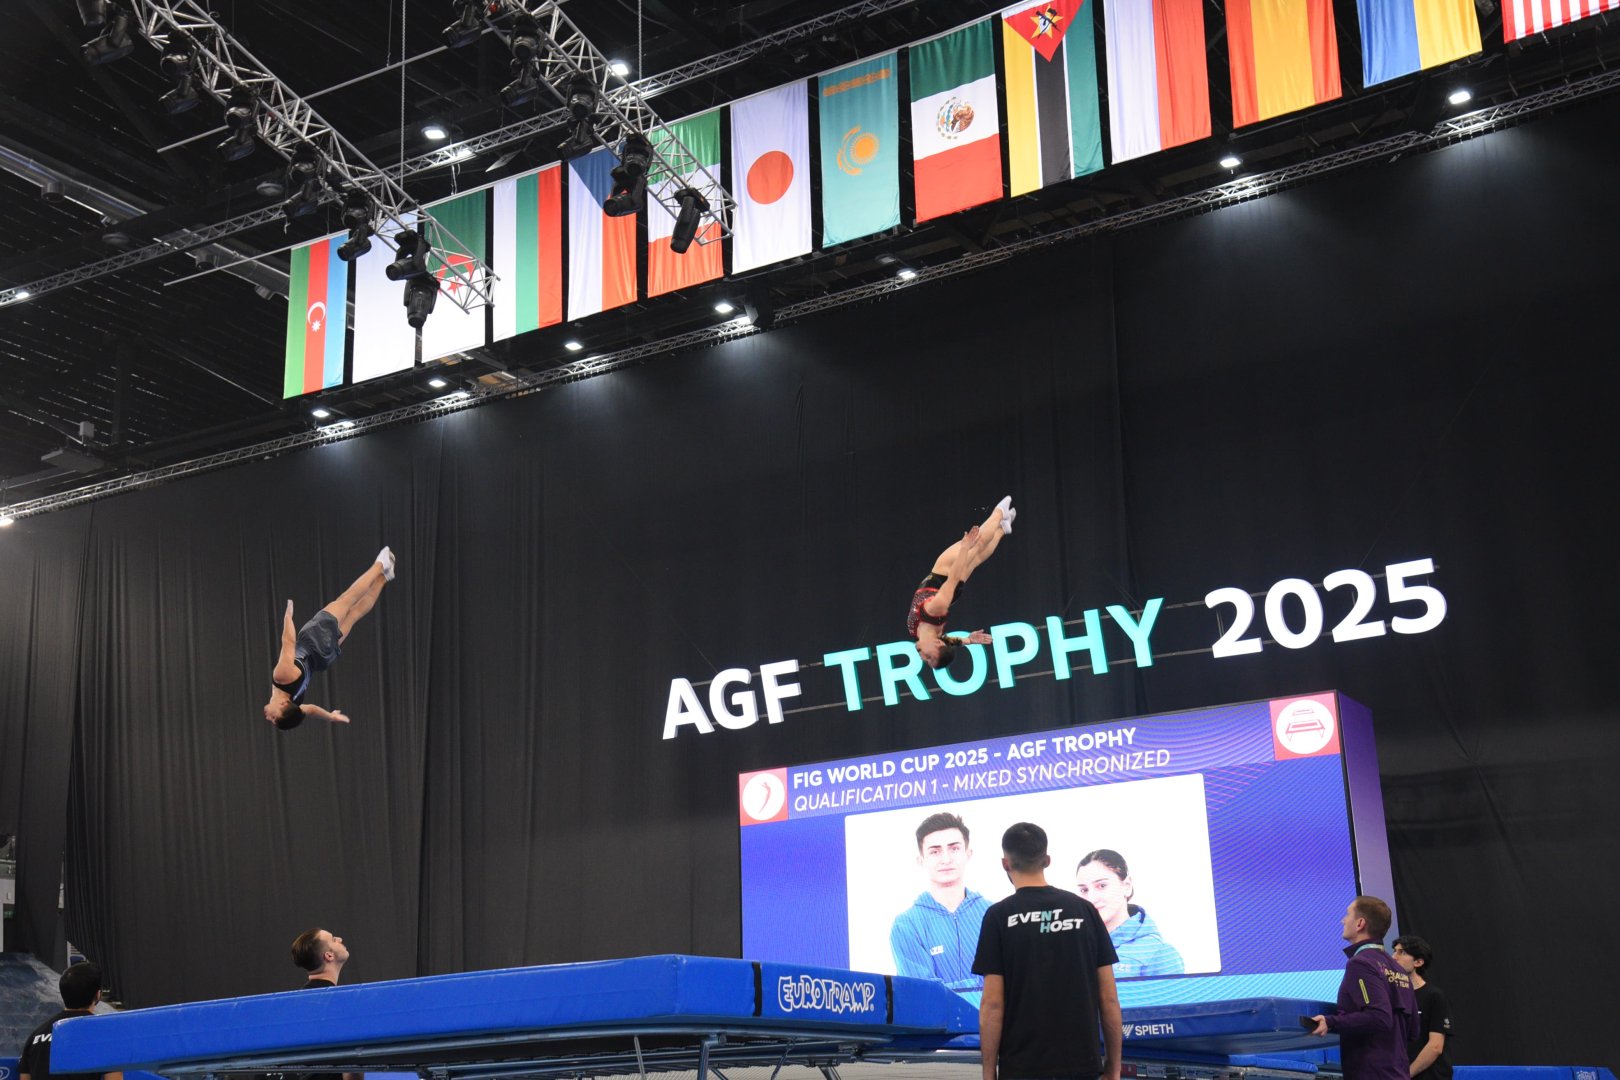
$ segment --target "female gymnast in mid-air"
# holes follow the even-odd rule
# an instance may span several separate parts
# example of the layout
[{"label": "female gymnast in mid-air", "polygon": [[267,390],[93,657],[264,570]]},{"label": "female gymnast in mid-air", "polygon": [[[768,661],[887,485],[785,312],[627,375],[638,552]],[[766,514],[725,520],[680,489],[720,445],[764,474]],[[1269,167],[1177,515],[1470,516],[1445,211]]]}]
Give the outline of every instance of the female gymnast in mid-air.
[{"label": "female gymnast in mid-air", "polygon": [[341,644],[357,621],[372,609],[385,583],[394,579],[395,557],[386,545],[370,567],[337,599],[323,608],[295,632],[293,618],[293,602],[288,600],[284,615],[280,652],[272,674],[273,689],[264,710],[265,718],[284,731],[297,726],[307,717],[318,717],[332,722],[349,723],[349,718],[340,710],[329,710],[303,701],[313,675],[328,668],[341,654]]},{"label": "female gymnast in mid-air", "polygon": [[928,576],[920,583],[912,598],[907,618],[907,629],[924,661],[934,669],[946,667],[953,661],[961,644],[988,644],[992,638],[981,629],[965,636],[946,637],[945,625],[948,612],[973,570],[993,554],[1002,537],[1010,533],[1016,512],[1008,495],[1000,501],[983,524],[969,529],[960,540],[941,552]]}]

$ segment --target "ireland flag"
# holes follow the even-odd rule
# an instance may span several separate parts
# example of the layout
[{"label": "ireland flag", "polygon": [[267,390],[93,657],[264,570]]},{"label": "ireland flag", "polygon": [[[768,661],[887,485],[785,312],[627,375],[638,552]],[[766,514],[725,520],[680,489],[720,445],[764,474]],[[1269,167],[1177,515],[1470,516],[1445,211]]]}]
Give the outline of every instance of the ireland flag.
[{"label": "ireland flag", "polygon": [[988,18],[910,47],[912,139],[915,164],[916,221],[921,222],[999,199],[1002,192],[1001,144],[991,22]]},{"label": "ireland flag", "polygon": [[[702,174],[692,170],[683,175],[669,175],[655,161],[649,175],[649,197],[647,201],[648,275],[648,295],[659,295],[723,276],[723,256],[719,225],[707,218],[686,253],[677,255],[669,247],[676,219],[657,196],[673,201],[676,192],[687,187],[697,188],[708,199],[713,210],[720,210],[720,200],[712,185],[702,183]],[[672,145],[675,139],[717,180],[720,174],[720,110],[715,110],[656,128],[650,133],[652,145],[667,157],[680,151]]]},{"label": "ireland flag", "polygon": [[821,75],[818,79],[824,247],[887,230],[900,224],[898,151],[899,147],[897,54],[892,52]]},{"label": "ireland flag", "polygon": [[531,174],[500,181],[493,189],[494,226],[492,268],[498,277],[494,287],[494,341],[562,322],[561,163],[557,163]]},{"label": "ireland flag", "polygon": [[347,307],[348,265],[337,257],[336,248],[347,236],[338,235],[292,250],[289,277],[289,303],[284,362],[284,399],[339,385],[343,382]]}]

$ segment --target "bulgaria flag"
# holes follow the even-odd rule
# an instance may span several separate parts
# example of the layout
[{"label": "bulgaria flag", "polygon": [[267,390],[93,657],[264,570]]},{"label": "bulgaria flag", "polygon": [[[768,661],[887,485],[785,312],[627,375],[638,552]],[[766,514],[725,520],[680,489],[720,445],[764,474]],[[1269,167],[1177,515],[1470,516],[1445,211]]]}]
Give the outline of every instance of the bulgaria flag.
[{"label": "bulgaria flag", "polygon": [[1094,3],[1081,0],[1029,0],[1001,12],[1007,106],[1010,195],[1015,196],[1102,169],[1103,160],[1093,21]]},{"label": "bulgaria flag", "polygon": [[1606,11],[1620,11],[1620,0],[1501,0],[1504,42],[1511,42],[1528,35],[1543,32]]},{"label": "bulgaria flag", "polygon": [[535,173],[500,181],[493,189],[494,222],[492,268],[498,276],[493,293],[494,340],[503,340],[562,321],[561,164],[553,164]]},{"label": "bulgaria flag", "polygon": [[[385,269],[397,257],[392,240],[397,230],[392,221],[383,223],[372,242],[371,251],[354,261],[355,286],[352,379],[355,383],[414,367],[417,350],[417,333],[408,323],[403,305],[404,283],[387,280]],[[415,213],[407,212],[400,215],[400,222],[414,228]],[[440,301],[432,317],[437,317]]]},{"label": "bulgaria flag", "polygon": [[284,398],[291,398],[343,383],[347,317],[348,265],[337,257],[336,247],[346,239],[346,233],[294,249],[291,255],[284,371]]},{"label": "bulgaria flag", "polygon": [[701,224],[696,239],[684,254],[676,255],[669,247],[676,219],[660,200],[660,196],[674,203],[675,194],[683,188],[694,187],[707,198],[713,211],[720,211],[722,197],[717,193],[720,170],[720,110],[715,110],[655,128],[650,137],[654,147],[667,157],[680,150],[672,145],[675,140],[705,168],[716,184],[706,184],[696,170],[671,177],[655,161],[649,175],[649,196],[647,200],[648,272],[648,296],[659,295],[724,276],[723,248],[718,221],[707,219]]},{"label": "bulgaria flag", "polygon": [[611,171],[619,163],[614,153],[605,147],[569,162],[568,193],[569,227],[567,316],[571,321],[633,302],[637,299],[636,216],[608,217],[602,206],[613,190]]},{"label": "bulgaria flag", "polygon": [[732,103],[732,180],[737,206],[733,240],[733,273],[741,273],[810,252],[812,247],[807,83],[802,80]]},{"label": "bulgaria flag", "polygon": [[1245,126],[1335,99],[1342,95],[1332,0],[1226,0],[1234,127]]},{"label": "bulgaria flag", "polygon": [[912,134],[917,222],[933,219],[1002,197],[1001,146],[991,22],[988,18],[909,47]]},{"label": "bulgaria flag", "polygon": [[[486,322],[487,305],[478,299],[459,275],[472,275],[479,264],[488,266],[488,248],[486,238],[486,189],[480,189],[424,208],[441,227],[453,235],[461,250],[434,250],[429,262],[430,270],[440,282],[441,292],[434,310],[422,327],[422,362],[485,345],[488,340]],[[458,301],[476,305],[465,311],[457,305]]]},{"label": "bulgaria flag", "polygon": [[1112,161],[1124,161],[1210,136],[1211,124],[1202,0],[1108,0],[1105,11]]}]

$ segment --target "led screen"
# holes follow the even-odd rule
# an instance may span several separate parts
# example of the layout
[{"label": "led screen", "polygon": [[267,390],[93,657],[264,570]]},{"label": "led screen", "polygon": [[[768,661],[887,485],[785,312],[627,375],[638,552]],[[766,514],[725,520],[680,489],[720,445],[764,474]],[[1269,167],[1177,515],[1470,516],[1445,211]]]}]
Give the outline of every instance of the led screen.
[{"label": "led screen", "polygon": [[1338,923],[1348,902],[1365,889],[1392,900],[1368,713],[1348,698],[1324,693],[742,774],[738,784],[745,957],[936,978],[973,1001],[982,985],[970,968],[984,908],[1013,891],[1000,865],[999,836],[1013,822],[1035,821],[1049,836],[1048,882],[1087,897],[1107,924],[1121,960],[1115,971],[1124,1005],[1166,1004],[1265,996],[1332,1000],[1343,966]]}]

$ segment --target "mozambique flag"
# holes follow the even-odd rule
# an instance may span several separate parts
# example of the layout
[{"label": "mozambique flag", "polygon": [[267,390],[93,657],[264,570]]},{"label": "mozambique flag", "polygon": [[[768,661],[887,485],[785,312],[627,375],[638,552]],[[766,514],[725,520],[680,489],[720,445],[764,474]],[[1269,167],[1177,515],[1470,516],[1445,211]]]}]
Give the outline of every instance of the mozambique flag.
[{"label": "mozambique flag", "polygon": [[670,249],[676,219],[660,198],[674,202],[676,193],[689,186],[701,192],[716,212],[722,204],[717,186],[720,169],[720,109],[656,127],[651,133],[651,143],[667,158],[676,139],[717,184],[703,182],[703,174],[694,168],[673,176],[656,163],[649,174],[647,208],[648,296],[659,295],[722,277],[724,272],[720,225],[713,217],[704,220],[692,245],[681,255]]},{"label": "mozambique flag", "polygon": [[498,276],[494,289],[494,340],[502,340],[562,321],[562,166],[556,162],[539,171],[497,182],[493,190],[494,218],[492,268]]},{"label": "mozambique flag", "polygon": [[887,230],[900,224],[899,153],[899,114],[897,52],[890,52],[818,76],[824,247]]},{"label": "mozambique flag", "polygon": [[1081,0],[1029,1],[1002,11],[1010,194],[1016,196],[1071,178],[1101,170],[1103,161],[1092,5]]},{"label": "mozambique flag", "polygon": [[1363,56],[1363,85],[1368,87],[1420,71],[1446,64],[1481,51],[1482,43],[1474,0],[1357,0]]},{"label": "mozambique flag", "polygon": [[1234,127],[1241,127],[1338,98],[1342,94],[1332,0],[1227,0],[1226,5]]},{"label": "mozambique flag", "polygon": [[291,398],[343,383],[347,312],[348,264],[338,258],[335,250],[347,235],[338,235],[292,250],[288,297],[289,302],[284,361],[284,398]]}]

